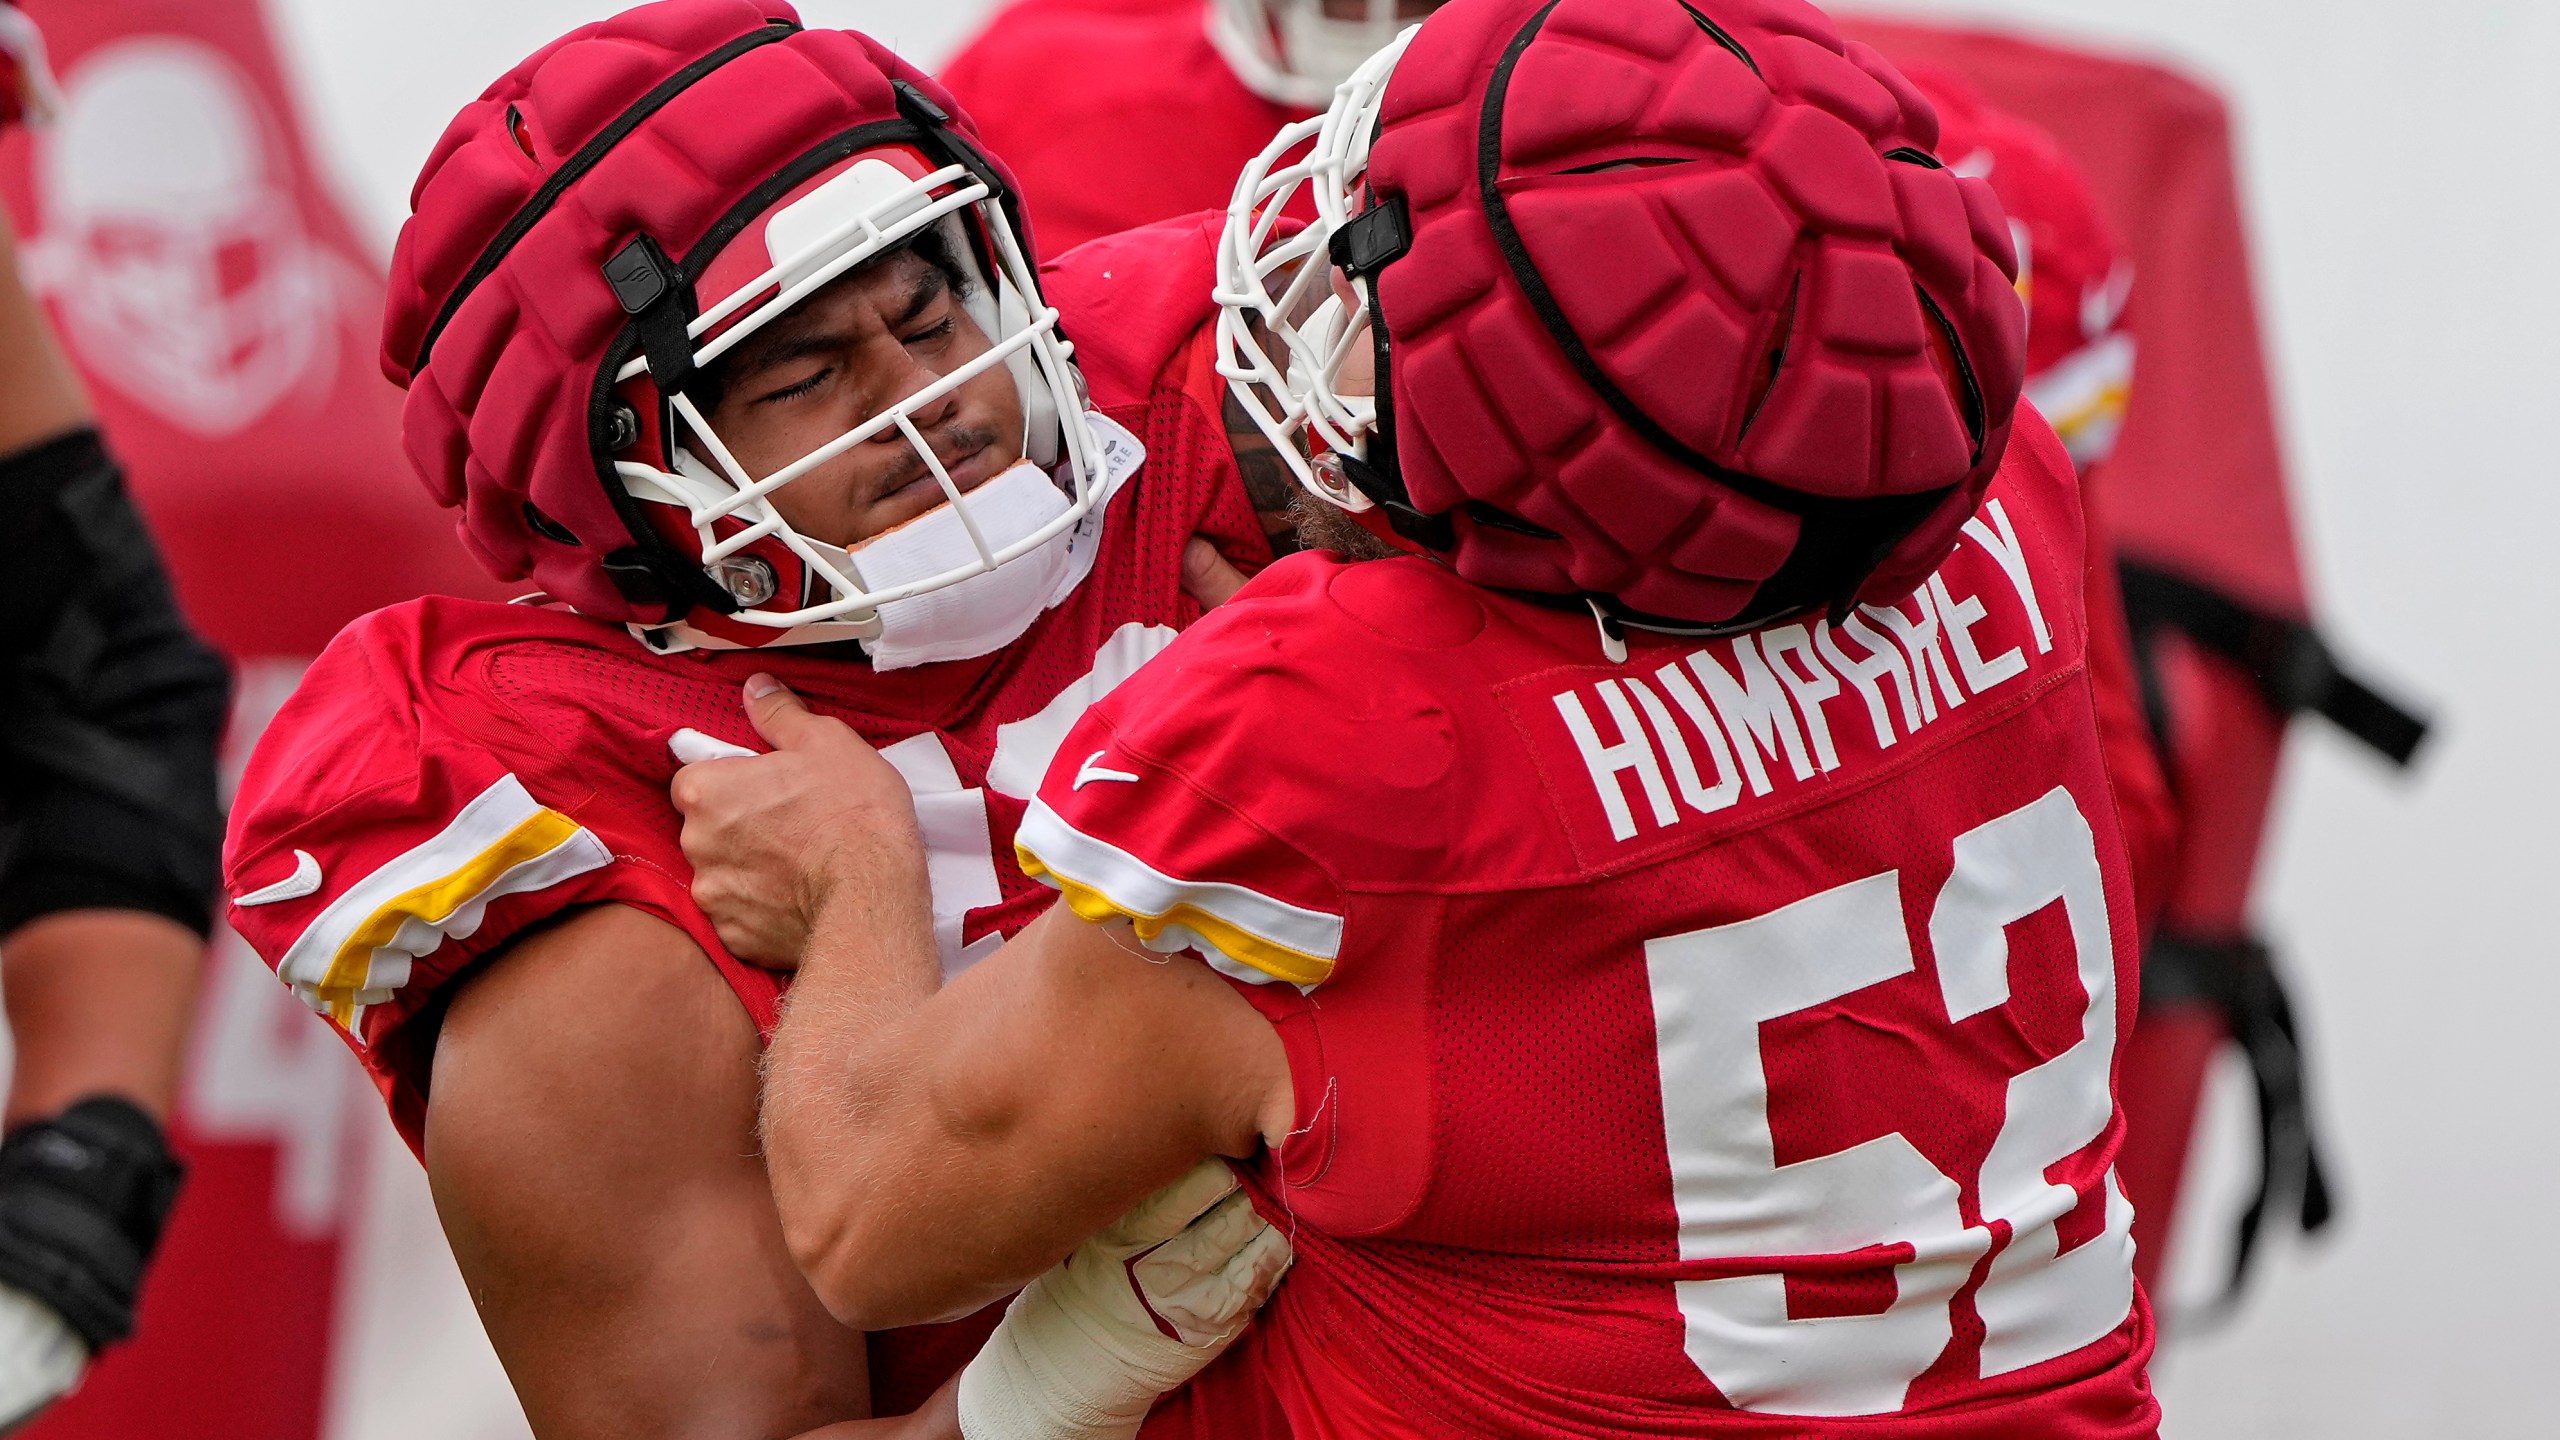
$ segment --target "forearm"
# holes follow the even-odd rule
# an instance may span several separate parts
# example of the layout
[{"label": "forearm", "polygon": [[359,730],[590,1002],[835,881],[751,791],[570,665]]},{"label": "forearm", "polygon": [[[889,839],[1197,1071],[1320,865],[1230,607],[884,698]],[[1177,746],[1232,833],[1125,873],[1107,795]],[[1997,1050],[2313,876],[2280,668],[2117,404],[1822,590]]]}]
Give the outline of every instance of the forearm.
[{"label": "forearm", "polygon": [[1106,1205],[1087,1215],[1036,1187],[1041,1166],[1020,1147],[1020,1125],[1001,1096],[966,1084],[966,1068],[944,1050],[951,1031],[929,1005],[880,1027],[834,1058],[832,1086],[791,1087],[778,1067],[767,1091],[767,1134],[776,1198],[795,1257],[829,1312],[849,1327],[873,1330],[952,1319],[1004,1298],[1051,1265],[1115,1211]]},{"label": "forearm", "polygon": [[57,1113],[80,1099],[105,1093],[129,1100],[165,1123],[174,1098],[205,945],[195,934],[161,916],[129,911],[79,910],[45,915],[0,940],[0,994],[17,1045],[5,1119],[9,1125]]},{"label": "forearm", "polygon": [[[1287,1072],[1270,1027],[1201,964],[1140,952],[1130,938],[1055,908],[950,986],[889,1013],[875,1000],[868,1029],[821,1057],[819,1029],[797,1008],[783,1027],[811,1048],[792,1057],[800,1071],[768,1081],[768,1129],[778,1198],[805,1272],[834,1315],[861,1328],[903,1325],[964,1313],[1016,1290],[1127,1208],[1208,1155],[1250,1155],[1268,1124],[1288,1126]],[[823,1065],[830,1089],[791,1084]],[[834,994],[814,1014],[838,1014]]]},{"label": "forearm", "polygon": [[5,213],[0,213],[0,454],[11,453],[92,423],[92,410],[82,386],[24,278],[16,238]]},{"label": "forearm", "polygon": [[[939,961],[931,930],[929,885],[920,853],[898,843],[894,826],[885,834],[863,834],[846,842],[861,851],[862,881],[841,885],[819,909],[778,1030],[769,1046],[761,1123],[775,1198],[792,1253],[830,1311],[845,1324],[867,1331],[946,1316],[878,1313],[883,1264],[875,1258],[886,1209],[911,1202],[900,1182],[925,1152],[907,1143],[928,1130],[933,1088],[928,1057],[918,1054],[915,1016],[939,990]],[[964,1313],[976,1305],[954,1304],[951,1313]]]},{"label": "forearm", "polygon": [[919,1409],[909,1415],[842,1422],[804,1433],[794,1440],[963,1440],[956,1400],[959,1381],[957,1375],[942,1385]]}]

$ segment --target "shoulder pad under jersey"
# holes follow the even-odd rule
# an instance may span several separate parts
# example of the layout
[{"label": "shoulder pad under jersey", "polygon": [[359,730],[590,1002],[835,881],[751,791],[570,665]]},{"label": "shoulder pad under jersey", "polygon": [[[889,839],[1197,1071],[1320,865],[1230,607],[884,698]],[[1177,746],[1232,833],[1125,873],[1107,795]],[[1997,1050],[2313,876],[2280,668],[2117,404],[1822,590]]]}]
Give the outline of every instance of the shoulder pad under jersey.
[{"label": "shoulder pad under jersey", "polygon": [[1040,278],[1044,296],[1061,312],[1061,327],[1075,344],[1075,361],[1084,374],[1098,409],[1144,402],[1174,355],[1216,315],[1214,258],[1225,217],[1203,211],[1088,242],[1044,266]]},{"label": "shoulder pad under jersey", "polygon": [[595,623],[551,612],[430,599],[375,612],[345,629],[320,657],[262,737],[234,801],[224,863],[231,924],[299,996],[362,1044],[374,1044],[415,1010],[436,986],[522,929],[573,904],[620,900],[662,910],[681,906],[681,886],[656,869],[618,863],[611,821],[581,818],[585,794],[564,796],[544,745],[502,704],[463,682],[472,641],[511,628],[527,632]]},{"label": "shoulder pad under jersey", "polygon": [[1466,826],[1462,797],[1483,787],[1486,768],[1509,765],[1517,748],[1484,683],[1471,683],[1488,617],[1468,585],[1420,558],[1351,564],[1316,552],[1289,557],[1206,618],[1091,712],[1065,740],[1016,844],[1025,872],[1055,885],[1088,920],[1123,915],[1155,949],[1192,949],[1234,977],[1316,986],[1333,976],[1353,891],[1430,891],[1473,872],[1479,856],[1514,845],[1517,836],[1478,836],[1463,855],[1449,848]]}]

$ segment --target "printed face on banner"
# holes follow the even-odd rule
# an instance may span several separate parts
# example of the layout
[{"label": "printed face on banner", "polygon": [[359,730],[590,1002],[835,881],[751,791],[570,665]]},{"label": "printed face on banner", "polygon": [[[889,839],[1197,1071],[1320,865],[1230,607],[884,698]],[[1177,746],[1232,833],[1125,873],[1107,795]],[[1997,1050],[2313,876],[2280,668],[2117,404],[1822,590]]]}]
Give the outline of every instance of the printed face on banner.
[{"label": "printed face on banner", "polygon": [[84,366],[174,425],[207,437],[236,433],[255,424],[296,388],[334,375],[344,261],[312,241],[291,184],[286,144],[248,78],[218,49],[175,35],[145,35],[93,49],[65,76],[65,112],[34,139],[42,234],[28,243],[28,279],[52,300]]}]

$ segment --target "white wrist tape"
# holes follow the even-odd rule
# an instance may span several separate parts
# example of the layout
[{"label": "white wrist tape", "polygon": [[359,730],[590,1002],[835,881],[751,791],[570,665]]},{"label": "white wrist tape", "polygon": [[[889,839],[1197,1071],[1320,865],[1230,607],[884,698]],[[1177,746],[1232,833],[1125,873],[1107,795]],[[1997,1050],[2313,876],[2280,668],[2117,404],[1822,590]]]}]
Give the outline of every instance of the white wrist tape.
[{"label": "white wrist tape", "polygon": [[1210,1160],[1144,1202],[1025,1289],[960,1380],[957,1404],[966,1440],[1123,1440],[1135,1434],[1157,1398],[1190,1379],[1225,1350],[1267,1298],[1292,1258],[1286,1239],[1260,1219],[1224,1163]]},{"label": "white wrist tape", "polygon": [[13,1286],[0,1285],[0,1434],[5,1434],[77,1387],[90,1359],[89,1349],[56,1310]]}]

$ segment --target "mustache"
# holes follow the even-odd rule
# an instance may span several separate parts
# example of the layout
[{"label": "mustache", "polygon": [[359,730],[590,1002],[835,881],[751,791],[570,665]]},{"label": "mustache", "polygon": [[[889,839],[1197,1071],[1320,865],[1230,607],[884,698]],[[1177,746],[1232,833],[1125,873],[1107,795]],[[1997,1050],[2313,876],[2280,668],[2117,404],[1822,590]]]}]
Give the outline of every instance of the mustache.
[{"label": "mustache", "polygon": [[[976,453],[998,442],[997,433],[986,426],[953,420],[924,434],[936,457],[947,470],[956,459]],[[919,479],[928,477],[931,472],[922,454],[910,443],[901,451],[902,459],[884,478],[874,498],[884,497]]]}]

